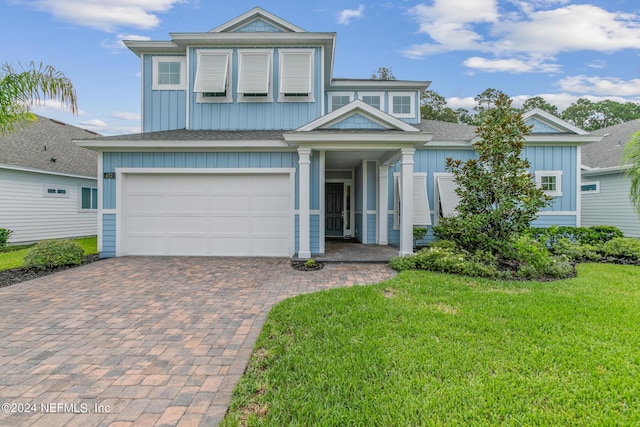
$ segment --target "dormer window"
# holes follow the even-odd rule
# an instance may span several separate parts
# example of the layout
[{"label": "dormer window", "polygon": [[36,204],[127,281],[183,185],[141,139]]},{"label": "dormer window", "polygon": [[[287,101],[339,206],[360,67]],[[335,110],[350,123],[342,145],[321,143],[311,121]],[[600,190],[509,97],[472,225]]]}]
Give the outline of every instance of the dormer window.
[{"label": "dormer window", "polygon": [[186,90],[186,77],[186,61],[185,57],[173,56],[155,56],[152,58],[153,70],[152,90]]},{"label": "dormer window", "polygon": [[240,50],[238,53],[238,93],[240,102],[251,102],[272,101],[272,50]]},{"label": "dormer window", "polygon": [[390,94],[389,108],[390,112],[394,117],[401,118],[415,118],[415,93],[411,92],[399,92]]},{"label": "dormer window", "polygon": [[280,72],[279,93],[279,102],[313,102],[313,50],[307,49],[288,49],[280,51],[279,55],[280,59],[279,68]]},{"label": "dormer window", "polygon": [[231,74],[231,51],[227,50],[212,50],[201,50],[197,51],[197,68],[193,92],[197,93],[197,102],[232,102],[230,86]]}]

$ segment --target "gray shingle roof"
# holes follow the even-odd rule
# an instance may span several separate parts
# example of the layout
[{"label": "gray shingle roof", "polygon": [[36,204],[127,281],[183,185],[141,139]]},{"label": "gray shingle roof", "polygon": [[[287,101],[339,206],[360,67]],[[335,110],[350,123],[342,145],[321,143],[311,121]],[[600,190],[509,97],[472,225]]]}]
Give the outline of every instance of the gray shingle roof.
[{"label": "gray shingle roof", "polygon": [[180,129],[178,130],[172,130],[120,135],[96,138],[95,139],[99,141],[203,141],[218,140],[233,141],[262,140],[279,140],[284,141],[283,130],[262,130],[240,131],[202,130],[192,130]]},{"label": "gray shingle roof", "polygon": [[582,164],[594,168],[596,167],[601,168],[620,166],[622,151],[633,134],[640,130],[640,119],[627,122],[593,131],[593,135],[603,136],[601,141],[583,146],[582,151]]},{"label": "gray shingle roof", "polygon": [[71,140],[95,137],[98,134],[42,116],[36,115],[37,121],[4,136],[0,138],[0,164],[60,173],[93,177],[97,177],[97,153],[78,146]]},{"label": "gray shingle roof", "polygon": [[432,141],[469,141],[476,136],[476,127],[468,125],[446,122],[422,119],[420,124],[414,125],[413,126],[422,131],[432,133],[433,137]]}]

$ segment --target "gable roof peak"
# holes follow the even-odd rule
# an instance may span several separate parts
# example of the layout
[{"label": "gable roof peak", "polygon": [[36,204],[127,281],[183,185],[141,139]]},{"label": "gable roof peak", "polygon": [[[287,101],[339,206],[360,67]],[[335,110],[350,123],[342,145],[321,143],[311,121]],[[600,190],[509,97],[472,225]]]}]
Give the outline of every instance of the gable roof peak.
[{"label": "gable roof peak", "polygon": [[209,31],[211,33],[232,32],[258,19],[260,19],[277,28],[284,32],[306,32],[305,30],[257,6],[252,9],[235,18],[234,18],[215,28]]},{"label": "gable roof peak", "polygon": [[579,135],[589,135],[588,132],[573,125],[564,120],[561,119],[539,108],[535,108],[528,111],[522,115],[522,116],[525,121],[531,118],[534,118],[547,123],[553,127],[563,131],[567,133],[573,133]]}]

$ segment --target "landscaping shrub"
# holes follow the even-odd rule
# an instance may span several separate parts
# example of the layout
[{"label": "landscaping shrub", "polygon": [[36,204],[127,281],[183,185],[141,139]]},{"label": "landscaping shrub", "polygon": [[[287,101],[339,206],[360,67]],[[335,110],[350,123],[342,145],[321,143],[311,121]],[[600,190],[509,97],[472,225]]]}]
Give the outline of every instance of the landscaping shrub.
[{"label": "landscaping shrub", "polygon": [[514,268],[518,277],[531,279],[547,277],[564,278],[572,276],[574,271],[573,266],[565,255],[553,256],[543,244],[529,236],[521,236],[512,242],[509,252],[504,257],[515,262]]},{"label": "landscaping shrub", "polygon": [[583,244],[577,241],[574,242],[567,238],[558,238],[555,244],[551,246],[550,250],[557,255],[563,255],[573,261],[597,261],[601,259],[598,246],[589,244]]},{"label": "landscaping shrub", "polygon": [[427,232],[427,228],[421,227],[414,227],[413,230],[413,243],[414,251],[417,247],[417,242],[421,240],[426,236]]},{"label": "landscaping shrub", "polygon": [[602,244],[614,238],[623,237],[622,231],[616,227],[612,226],[599,226],[583,227],[561,226],[554,226],[546,228],[530,228],[527,234],[542,243],[548,246],[552,246],[556,244],[559,239],[564,238],[568,239],[572,242],[578,242],[582,244],[593,245],[597,245]]},{"label": "landscaping shrub", "polygon": [[51,268],[68,265],[80,265],[84,258],[84,249],[76,242],[69,240],[45,240],[34,246],[23,259],[23,265],[26,267],[35,267],[41,269]]},{"label": "landscaping shrub", "polygon": [[6,247],[8,241],[10,237],[13,233],[13,231],[8,229],[2,228],[0,228],[0,249]]},{"label": "landscaping shrub", "polygon": [[632,238],[622,238],[618,237],[608,241],[602,247],[603,255],[609,256],[630,258],[634,260],[640,260],[640,240]]},{"label": "landscaping shrub", "polygon": [[405,257],[396,256],[391,259],[389,264],[391,268],[397,271],[413,270],[417,269],[416,260],[415,255],[403,256]]}]

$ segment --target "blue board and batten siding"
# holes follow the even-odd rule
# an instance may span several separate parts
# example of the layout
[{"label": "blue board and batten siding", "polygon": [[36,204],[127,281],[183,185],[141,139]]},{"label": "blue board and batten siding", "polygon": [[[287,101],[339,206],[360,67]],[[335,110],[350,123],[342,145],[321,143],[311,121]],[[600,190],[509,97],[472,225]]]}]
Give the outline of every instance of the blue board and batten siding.
[{"label": "blue board and batten siding", "polygon": [[153,70],[152,57],[157,55],[144,55],[143,62],[143,107],[142,122],[143,132],[147,132],[169,130],[182,129],[186,128],[186,90],[152,90]]},{"label": "blue board and batten siding", "polygon": [[[298,152],[210,152],[206,153],[198,152],[111,152],[103,154],[103,172],[115,172],[117,168],[174,168],[178,170],[182,168],[280,168],[287,167],[295,168],[298,177]],[[115,223],[116,215],[109,213],[103,215],[103,249],[102,256],[106,257],[115,256],[115,242],[116,236]],[[311,209],[318,209],[320,204],[319,193],[319,156],[313,156],[311,164],[311,174],[313,178],[309,189],[310,193]],[[116,209],[116,181],[112,179],[104,180],[102,197],[104,209]],[[316,214],[311,216],[311,248],[316,254],[319,250],[320,216]],[[299,186],[298,179],[295,179],[295,209],[299,208],[298,202]],[[298,242],[298,215],[296,215],[296,251]]]}]

